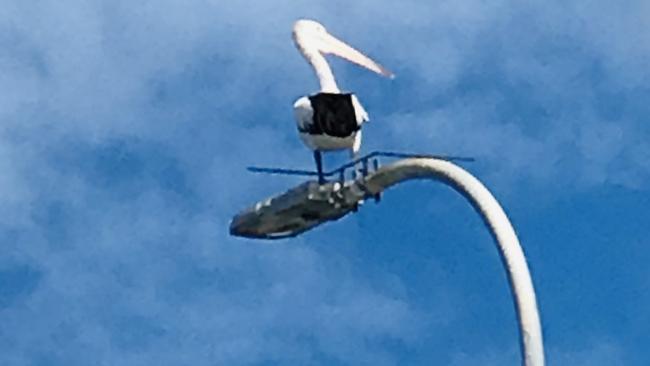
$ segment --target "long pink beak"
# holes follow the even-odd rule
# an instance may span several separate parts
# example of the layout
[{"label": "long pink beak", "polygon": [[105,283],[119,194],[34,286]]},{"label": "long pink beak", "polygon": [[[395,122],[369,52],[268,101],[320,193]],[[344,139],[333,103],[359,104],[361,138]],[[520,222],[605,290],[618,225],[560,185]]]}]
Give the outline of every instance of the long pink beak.
[{"label": "long pink beak", "polygon": [[327,34],[324,38],[324,46],[321,50],[323,53],[335,55],[368,69],[376,73],[389,78],[394,78],[394,74],[384,67],[344,42],[331,35]]}]

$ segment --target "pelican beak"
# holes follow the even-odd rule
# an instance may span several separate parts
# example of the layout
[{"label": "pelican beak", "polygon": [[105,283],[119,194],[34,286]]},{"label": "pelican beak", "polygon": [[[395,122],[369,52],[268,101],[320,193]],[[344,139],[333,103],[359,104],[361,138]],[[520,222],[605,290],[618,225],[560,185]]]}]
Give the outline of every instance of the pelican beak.
[{"label": "pelican beak", "polygon": [[368,69],[376,73],[392,79],[395,75],[390,71],[368,57],[344,42],[329,34],[326,34],[323,39],[324,43],[322,50],[323,53],[335,55]]}]

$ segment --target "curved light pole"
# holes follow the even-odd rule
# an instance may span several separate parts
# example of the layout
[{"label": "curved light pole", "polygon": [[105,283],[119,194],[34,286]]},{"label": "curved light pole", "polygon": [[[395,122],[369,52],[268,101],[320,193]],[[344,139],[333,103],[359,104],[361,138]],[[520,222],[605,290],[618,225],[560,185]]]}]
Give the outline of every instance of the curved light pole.
[{"label": "curved light pole", "polygon": [[333,182],[322,184],[313,181],[304,183],[286,193],[261,202],[236,216],[231,223],[230,231],[234,235],[257,238],[279,238],[295,236],[326,221],[336,220],[357,209],[358,202],[373,196],[378,197],[385,190],[404,181],[415,179],[432,179],[444,182],[466,197],[479,213],[494,238],[509,279],[509,283],[514,300],[518,322],[523,366],[544,366],[543,340],[540,321],[533,284],[523,251],[513,228],[503,209],[486,187],[476,178],[465,170],[447,160],[427,157],[428,158],[407,158],[381,168],[360,179],[350,182]]},{"label": "curved light pole", "polygon": [[442,181],[452,187],[468,199],[480,214],[495,240],[509,279],[519,323],[520,341],[524,366],[544,366],[543,340],[540,321],[533,284],[523,251],[513,228],[503,209],[495,198],[481,182],[467,171],[448,161],[436,159],[405,159],[380,169],[367,178],[364,186],[369,192],[374,194],[379,193],[396,184],[411,179],[428,178]]}]

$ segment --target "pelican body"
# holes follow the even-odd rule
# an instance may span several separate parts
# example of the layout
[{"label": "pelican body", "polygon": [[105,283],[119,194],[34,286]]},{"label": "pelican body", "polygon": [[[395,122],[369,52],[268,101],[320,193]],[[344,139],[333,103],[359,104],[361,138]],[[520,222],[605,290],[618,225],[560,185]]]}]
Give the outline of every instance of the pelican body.
[{"label": "pelican body", "polygon": [[299,98],[294,104],[294,113],[300,137],[307,147],[314,151],[314,155],[319,177],[319,182],[324,183],[321,151],[329,151],[350,149],[352,157],[356,157],[361,145],[361,125],[369,120],[368,115],[356,96],[352,93],[342,93],[337,84],[331,69],[325,58],[326,54],[336,55],[357,64],[386,77],[393,77],[392,73],[360,52],[328,33],[324,26],[314,20],[298,20],[293,26],[293,39],[296,46],[303,56],[313,68],[320,83],[320,93]]}]

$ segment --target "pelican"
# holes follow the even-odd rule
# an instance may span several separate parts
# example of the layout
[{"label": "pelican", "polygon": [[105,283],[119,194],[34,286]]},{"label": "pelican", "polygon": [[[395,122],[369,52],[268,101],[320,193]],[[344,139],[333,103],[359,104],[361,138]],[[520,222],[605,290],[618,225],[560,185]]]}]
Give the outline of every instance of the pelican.
[{"label": "pelican", "polygon": [[366,111],[353,93],[342,93],[337,84],[331,69],[324,56],[329,54],[337,56],[363,67],[385,77],[394,78],[393,74],[388,70],[352,47],[328,33],[324,26],[313,20],[300,19],[294,25],[292,35],[295,45],[314,70],[320,84],[320,93],[299,98],[294,104],[294,113],[299,133],[302,140],[307,147],[313,150],[320,183],[324,183],[321,151],[328,151],[350,149],[352,158],[355,159],[360,148],[361,140],[361,125],[369,120],[368,115]]}]

